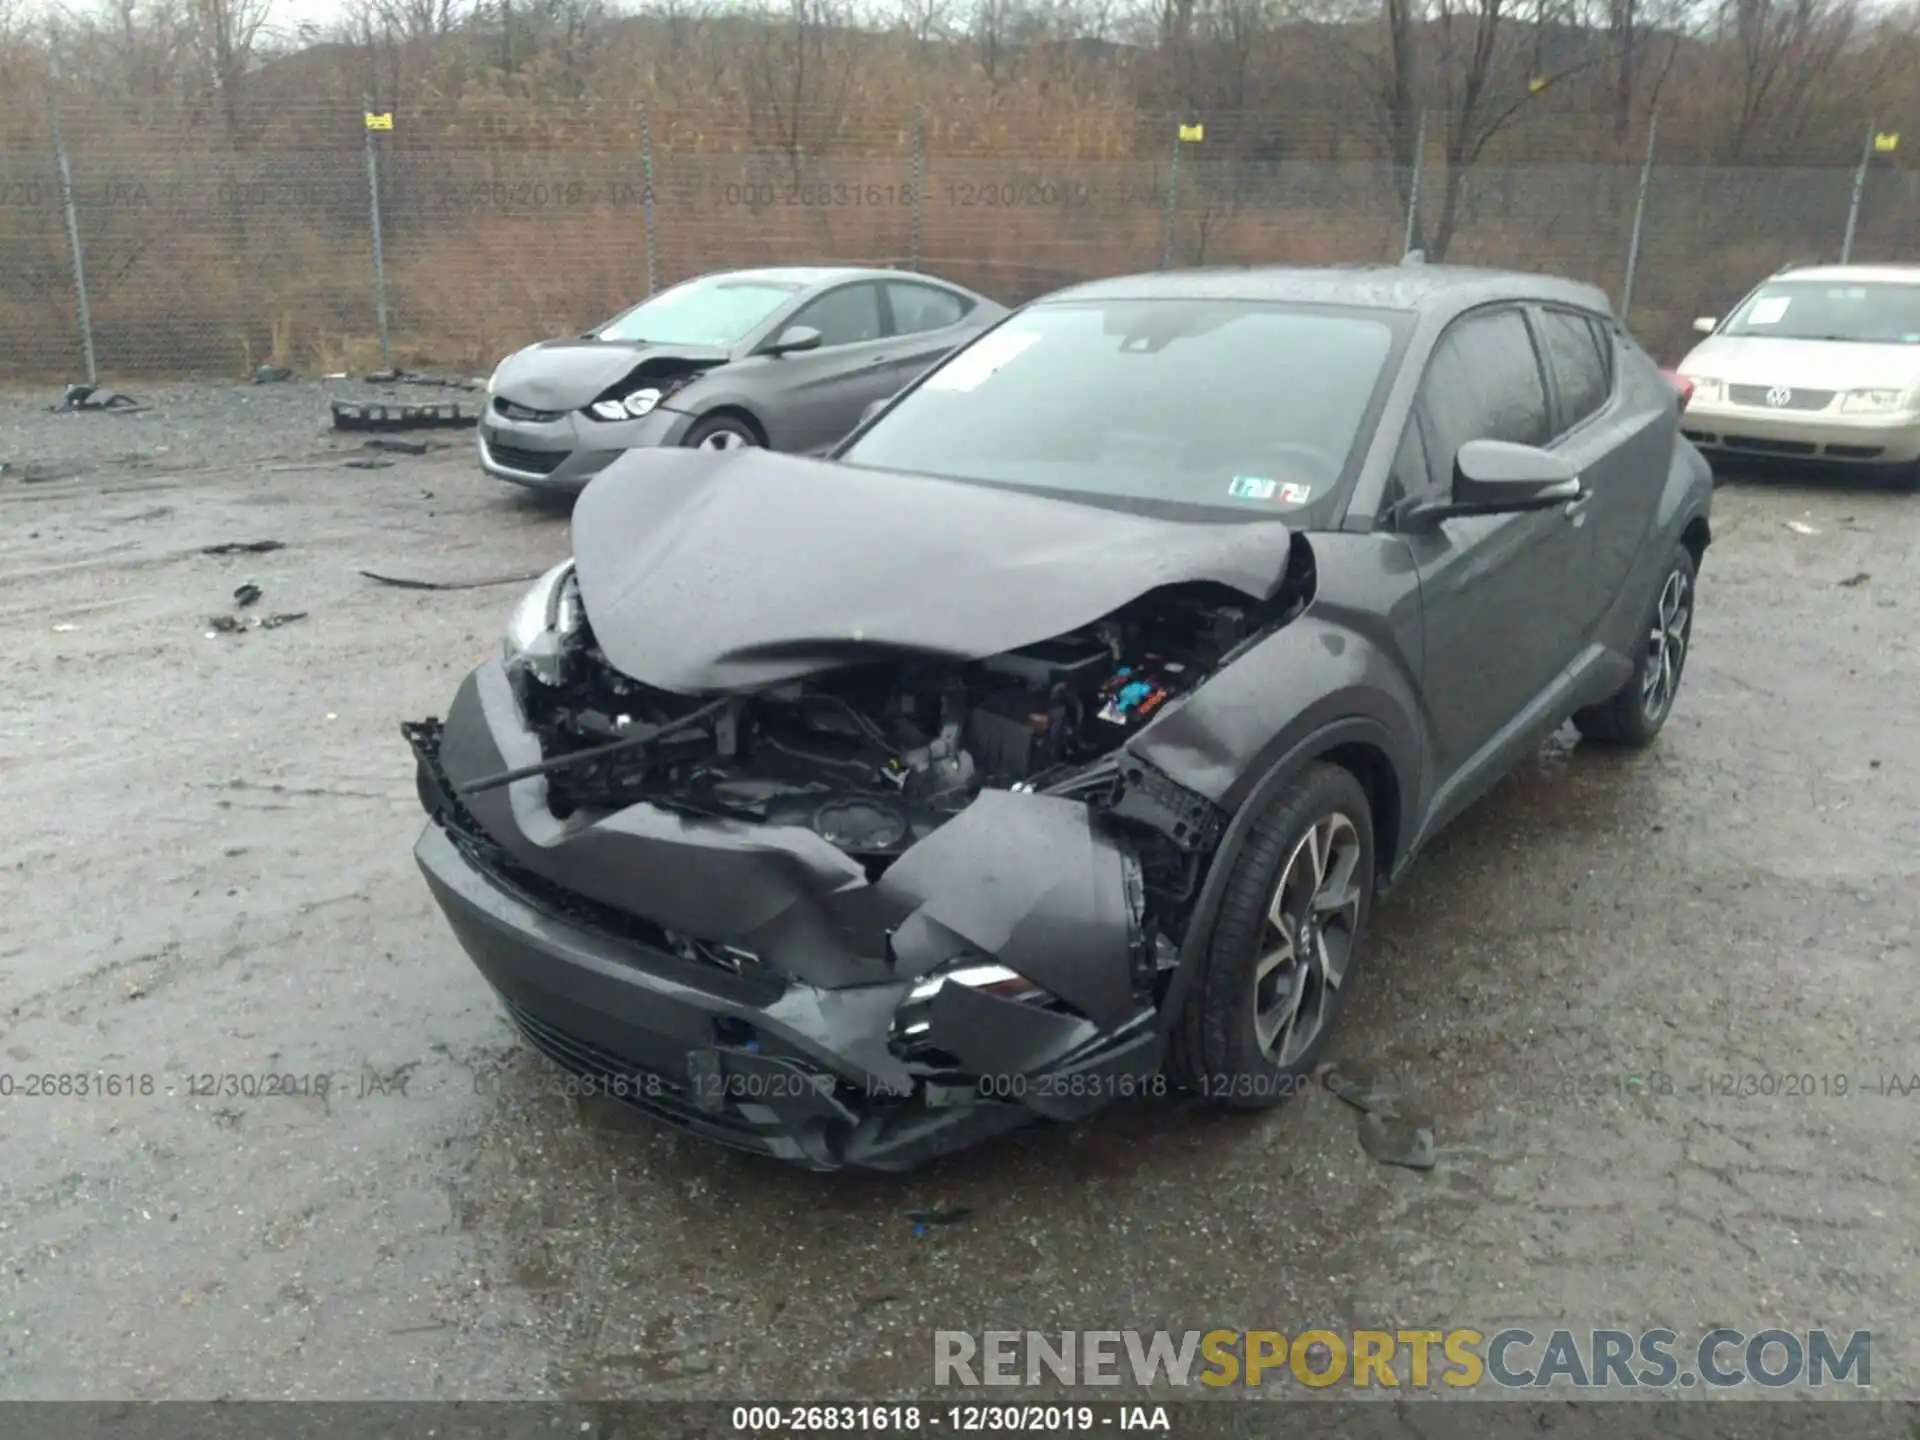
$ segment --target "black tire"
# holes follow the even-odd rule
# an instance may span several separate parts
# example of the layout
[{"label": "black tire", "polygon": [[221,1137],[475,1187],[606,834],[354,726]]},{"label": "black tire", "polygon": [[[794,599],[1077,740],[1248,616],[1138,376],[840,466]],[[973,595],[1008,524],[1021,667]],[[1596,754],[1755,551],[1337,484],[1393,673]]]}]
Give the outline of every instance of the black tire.
[{"label": "black tire", "polygon": [[[1232,866],[1207,949],[1172,1032],[1166,1069],[1171,1079],[1235,1109],[1266,1110],[1304,1089],[1335,1027],[1357,977],[1375,880],[1374,834],[1368,794],[1349,770],[1317,761],[1301,770],[1267,803],[1233,855],[1222,860]],[[1334,863],[1323,867],[1330,889],[1343,868],[1354,893],[1352,908],[1337,922],[1328,910],[1313,929],[1321,943],[1287,948],[1312,950],[1319,963],[1296,967],[1292,977],[1284,960],[1261,978],[1261,962],[1278,954],[1289,936],[1270,919],[1275,906],[1294,917],[1294,937],[1303,908],[1292,871],[1313,859],[1301,849],[1330,830],[1339,838],[1326,850]],[[1287,980],[1305,989],[1292,996],[1296,1023],[1313,1007],[1312,1034],[1296,1035],[1294,1026],[1276,1032],[1269,1021],[1290,995],[1279,986]],[[1345,855],[1350,831],[1352,858]]]},{"label": "black tire", "polygon": [[764,441],[754,426],[742,418],[730,415],[713,415],[699,419],[687,433],[682,443],[686,448],[713,448],[717,449],[763,447]]},{"label": "black tire", "polygon": [[[1690,652],[1691,624],[1695,607],[1697,571],[1692,553],[1683,545],[1676,545],[1638,632],[1642,638],[1632,675],[1619,691],[1604,703],[1576,712],[1572,719],[1584,738],[1600,743],[1635,748],[1647,746],[1658,736],[1671,712]],[[1671,627],[1662,623],[1672,587],[1679,586],[1679,624]],[[1654,667],[1671,658],[1671,672],[1662,685],[1655,680]],[[1677,652],[1662,637],[1671,629],[1678,629]]]}]

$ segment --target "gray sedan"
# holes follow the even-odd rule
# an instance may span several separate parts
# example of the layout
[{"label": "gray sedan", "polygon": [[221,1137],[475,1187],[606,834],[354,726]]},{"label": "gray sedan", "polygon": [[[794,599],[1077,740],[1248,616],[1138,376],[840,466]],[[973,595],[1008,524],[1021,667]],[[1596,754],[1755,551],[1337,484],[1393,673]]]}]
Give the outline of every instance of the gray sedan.
[{"label": "gray sedan", "polygon": [[672,287],[577,338],[536,343],[502,360],[489,382],[487,411],[478,431],[479,458],[486,473],[523,485],[575,493],[620,453],[642,447],[677,446],[722,449],[752,446],[806,453],[824,450],[848,435],[868,407],[903,388],[945,355],[1005,317],[1007,309],[960,286],[915,273],[860,268],[790,268],[737,271],[703,276]]}]

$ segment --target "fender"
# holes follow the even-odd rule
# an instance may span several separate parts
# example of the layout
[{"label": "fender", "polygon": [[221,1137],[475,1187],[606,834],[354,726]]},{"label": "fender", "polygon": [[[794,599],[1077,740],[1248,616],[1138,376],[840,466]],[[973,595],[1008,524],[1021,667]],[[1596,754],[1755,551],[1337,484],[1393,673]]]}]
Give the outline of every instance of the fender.
[{"label": "fender", "polygon": [[1178,964],[1160,1008],[1157,1028],[1163,1044],[1182,1009],[1194,975],[1198,973],[1223,898],[1231,865],[1216,862],[1234,853],[1269,801],[1299,770],[1319,756],[1346,744],[1362,743],[1387,753],[1404,807],[1407,795],[1406,771],[1394,751],[1395,737],[1387,727],[1370,716],[1353,715],[1316,729],[1294,742],[1246,785],[1243,797],[1215,851],[1216,863],[1210,864],[1180,949]]}]

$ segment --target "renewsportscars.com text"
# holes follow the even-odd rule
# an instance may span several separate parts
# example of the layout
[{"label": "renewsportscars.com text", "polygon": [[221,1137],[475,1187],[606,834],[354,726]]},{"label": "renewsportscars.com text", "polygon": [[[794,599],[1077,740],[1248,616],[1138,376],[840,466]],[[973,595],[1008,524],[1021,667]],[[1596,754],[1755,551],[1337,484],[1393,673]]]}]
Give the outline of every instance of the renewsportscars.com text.
[{"label": "renewsportscars.com text", "polygon": [[1404,1388],[1598,1389],[1871,1386],[1871,1332],[1715,1329],[1690,1341],[1669,1329],[1501,1330],[1454,1329],[1247,1331],[936,1331],[933,1379],[938,1386],[1014,1386],[1048,1384],[1080,1386],[1260,1386],[1290,1381],[1307,1387]]}]

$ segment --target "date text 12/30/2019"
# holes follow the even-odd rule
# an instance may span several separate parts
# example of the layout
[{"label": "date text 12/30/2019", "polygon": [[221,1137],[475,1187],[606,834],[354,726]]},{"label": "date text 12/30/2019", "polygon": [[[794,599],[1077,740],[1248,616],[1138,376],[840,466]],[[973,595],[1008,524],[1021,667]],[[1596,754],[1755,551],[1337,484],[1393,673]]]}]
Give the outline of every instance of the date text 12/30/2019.
[{"label": "date text 12/30/2019", "polygon": [[742,1434],[788,1435],[838,1433],[903,1434],[927,1433],[1056,1435],[1113,1431],[1165,1436],[1172,1434],[1165,1407],[1132,1405],[976,1405],[925,1406],[909,1404],[844,1405],[799,1404],[734,1406],[731,1428]]}]

